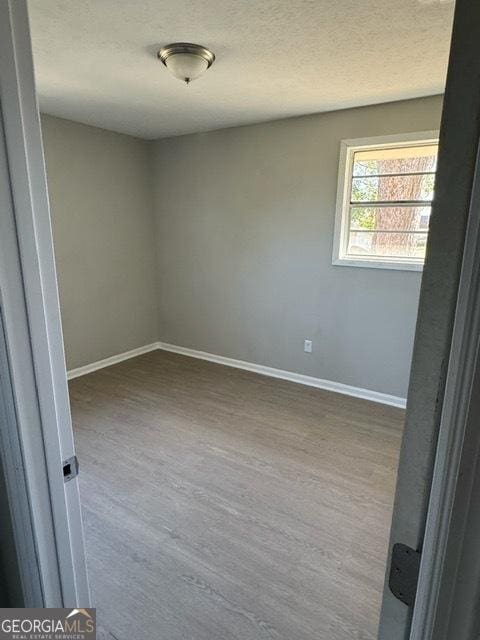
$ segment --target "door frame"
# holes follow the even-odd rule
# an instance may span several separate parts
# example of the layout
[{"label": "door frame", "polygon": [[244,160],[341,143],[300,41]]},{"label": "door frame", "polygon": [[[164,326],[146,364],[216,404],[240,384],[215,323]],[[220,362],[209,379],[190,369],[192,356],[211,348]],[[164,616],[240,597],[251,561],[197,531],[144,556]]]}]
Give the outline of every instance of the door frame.
[{"label": "door frame", "polygon": [[78,477],[65,483],[63,475],[63,461],[74,455],[74,449],[49,208],[38,105],[36,96],[28,15],[26,0],[0,0],[0,91],[1,115],[0,168],[4,180],[0,240],[0,300],[6,357],[3,363],[3,399],[11,392],[12,402],[6,427],[7,437],[1,443],[7,448],[3,460],[15,459],[25,483],[15,484],[12,468],[5,472],[11,514],[21,513],[23,520],[13,519],[13,529],[18,555],[25,606],[56,607],[88,607],[90,603],[85,557],[78,483]]},{"label": "door frame", "polygon": [[[480,422],[480,405],[475,400],[479,393],[480,363],[479,353],[480,341],[480,145],[479,141],[472,196],[467,226],[450,355],[443,404],[422,552],[417,595],[413,612],[410,640],[438,640],[450,638],[449,633],[455,631],[455,640],[467,640],[470,636],[460,634],[459,629],[450,629],[450,623],[456,616],[454,602],[458,598],[464,601],[472,597],[464,581],[456,582],[464,553],[470,540],[480,538],[480,522],[468,518],[478,499],[472,491],[480,479],[480,430],[477,426]],[[464,633],[468,633],[475,621],[463,620]]]},{"label": "door frame", "polygon": [[[475,308],[479,303],[475,289],[475,257],[479,240],[474,218],[477,214],[478,162],[480,127],[480,47],[478,36],[480,25],[480,5],[470,0],[456,0],[449,62],[442,117],[435,195],[432,212],[427,257],[423,274],[404,429],[390,539],[390,554],[395,543],[404,543],[422,552],[416,603],[413,610],[395,598],[385,582],[379,634],[380,640],[424,640],[449,638],[449,618],[458,619],[458,603],[464,593],[464,602],[471,601],[472,596],[461,582],[456,582],[455,538],[458,551],[472,534],[480,535],[480,526],[471,516],[463,533],[461,518],[467,518],[469,486],[478,475],[473,454],[474,440],[466,420],[478,410],[472,390],[476,366]],[[475,616],[472,609],[465,613],[465,619]],[[456,634],[452,637],[456,640],[470,637]],[[471,360],[467,363],[464,357],[467,353]]]}]

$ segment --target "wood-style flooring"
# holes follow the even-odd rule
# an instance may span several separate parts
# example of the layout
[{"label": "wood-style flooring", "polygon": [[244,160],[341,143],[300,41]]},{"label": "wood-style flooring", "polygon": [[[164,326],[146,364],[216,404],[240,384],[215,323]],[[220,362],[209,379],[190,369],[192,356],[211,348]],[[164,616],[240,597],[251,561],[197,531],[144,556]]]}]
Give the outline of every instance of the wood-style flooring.
[{"label": "wood-style flooring", "polygon": [[77,452],[80,460],[80,485],[85,527],[88,566],[94,603],[104,640],[374,640],[376,636],[397,465],[404,411],[159,350],[73,380],[70,389]]}]

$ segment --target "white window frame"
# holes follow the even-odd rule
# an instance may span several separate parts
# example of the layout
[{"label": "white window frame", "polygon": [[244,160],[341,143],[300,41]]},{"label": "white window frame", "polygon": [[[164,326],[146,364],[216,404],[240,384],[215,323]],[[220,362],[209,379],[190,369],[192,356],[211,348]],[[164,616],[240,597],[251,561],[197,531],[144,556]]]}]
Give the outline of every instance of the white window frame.
[{"label": "white window frame", "polygon": [[336,208],[332,264],[340,266],[360,267],[416,271],[422,271],[424,259],[394,258],[348,256],[347,251],[349,230],[348,215],[350,203],[349,199],[352,179],[354,152],[370,149],[400,147],[407,145],[421,145],[431,143],[438,144],[439,130],[427,131],[342,140],[340,147]]}]

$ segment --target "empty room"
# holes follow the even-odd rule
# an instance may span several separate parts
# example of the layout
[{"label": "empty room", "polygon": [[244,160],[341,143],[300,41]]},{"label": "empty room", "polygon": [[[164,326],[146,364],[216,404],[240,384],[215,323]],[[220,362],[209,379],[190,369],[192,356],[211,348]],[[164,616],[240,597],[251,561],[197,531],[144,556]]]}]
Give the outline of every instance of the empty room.
[{"label": "empty room", "polygon": [[217,2],[28,0],[36,85],[38,94],[75,451],[68,474],[78,474],[89,584],[101,638],[108,640],[261,640],[375,640],[378,631],[420,291],[434,192],[441,118],[455,3],[419,0]]}]

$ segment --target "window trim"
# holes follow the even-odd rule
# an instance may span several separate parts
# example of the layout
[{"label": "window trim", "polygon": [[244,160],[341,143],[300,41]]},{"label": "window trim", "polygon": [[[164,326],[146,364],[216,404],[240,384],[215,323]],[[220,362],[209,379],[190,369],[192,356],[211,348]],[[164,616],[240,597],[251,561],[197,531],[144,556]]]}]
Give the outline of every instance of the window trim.
[{"label": "window trim", "polygon": [[438,143],[439,133],[438,129],[426,131],[341,140],[340,148],[334,234],[332,265],[339,266],[361,267],[411,271],[422,271],[424,262],[410,258],[397,258],[347,257],[346,250],[348,239],[348,228],[346,212],[349,206],[349,197],[352,178],[354,153],[361,150],[378,148],[403,147],[406,143],[417,144]]}]

